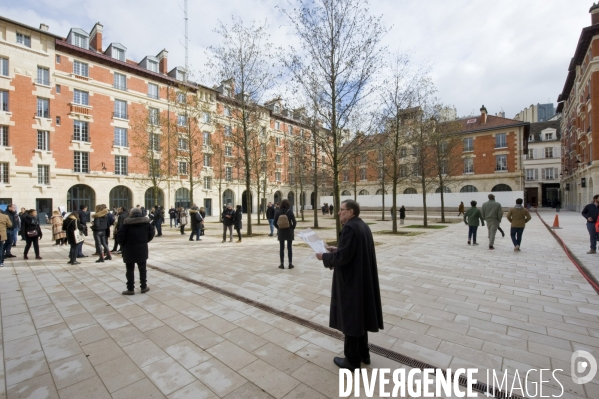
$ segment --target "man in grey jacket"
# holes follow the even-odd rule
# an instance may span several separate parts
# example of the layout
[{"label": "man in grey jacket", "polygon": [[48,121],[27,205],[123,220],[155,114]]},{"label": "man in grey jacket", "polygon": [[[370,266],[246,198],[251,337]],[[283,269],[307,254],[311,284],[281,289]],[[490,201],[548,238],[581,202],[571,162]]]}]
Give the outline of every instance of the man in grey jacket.
[{"label": "man in grey jacket", "polygon": [[503,215],[502,208],[501,204],[495,201],[495,197],[492,193],[488,195],[489,200],[482,205],[481,213],[483,218],[487,224],[489,235],[489,249],[494,251],[494,243],[497,230],[500,223]]}]

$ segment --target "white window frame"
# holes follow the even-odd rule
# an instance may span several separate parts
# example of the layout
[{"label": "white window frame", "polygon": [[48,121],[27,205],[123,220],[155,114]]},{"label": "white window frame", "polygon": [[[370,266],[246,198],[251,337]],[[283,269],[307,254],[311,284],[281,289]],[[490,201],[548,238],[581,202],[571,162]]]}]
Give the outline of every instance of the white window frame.
[{"label": "white window frame", "polygon": [[230,182],[232,181],[232,176],[233,168],[230,166],[225,166],[225,181]]},{"label": "white window frame", "polygon": [[473,138],[471,137],[467,137],[466,139],[465,137],[463,141],[464,145],[463,152],[469,152],[474,151]]},{"label": "white window frame", "polygon": [[73,73],[76,75],[84,77],[89,77],[89,65],[86,63],[79,61],[75,60],[73,64]]},{"label": "white window frame", "polygon": [[159,97],[159,86],[155,84],[151,83],[148,83],[148,97],[155,99],[158,99]]},{"label": "white window frame", "polygon": [[179,161],[178,164],[178,174],[181,175],[188,175],[188,164],[187,162]]},{"label": "white window frame", "polygon": [[9,163],[7,162],[0,162],[0,183],[3,184],[9,184]]},{"label": "white window frame", "polygon": [[128,147],[128,137],[127,139],[128,133],[126,128],[115,127],[114,132],[114,140],[113,144],[118,147]]},{"label": "white window frame", "polygon": [[363,181],[367,181],[367,168],[363,168],[365,167],[361,168],[360,169],[360,180]]},{"label": "white window frame", "polygon": [[526,170],[525,168],[525,180],[527,181],[531,181],[536,180],[535,175],[536,173],[538,176],[537,170],[538,169],[531,169],[527,168]]},{"label": "white window frame", "polygon": [[150,143],[149,142],[150,146],[149,146],[152,151],[159,152],[161,151],[161,135],[156,133],[150,133],[149,139]]},{"label": "white window frame", "polygon": [[474,165],[473,158],[464,158],[464,174],[469,174],[474,173]]},{"label": "white window frame", "polygon": [[177,125],[183,127],[187,126],[187,119],[186,115],[179,115],[178,113],[177,118]]},{"label": "white window frame", "polygon": [[127,156],[115,155],[115,165],[114,174],[117,175],[127,176],[128,174],[128,165]]},{"label": "white window frame", "polygon": [[0,147],[8,147],[9,143],[8,136],[8,126],[6,125],[0,125]]},{"label": "white window frame", "polygon": [[0,111],[3,111],[8,112],[9,110],[9,92],[6,90],[0,90]]},{"label": "white window frame", "polygon": [[17,32],[16,35],[16,42],[25,46],[31,48],[31,36],[27,35]]},{"label": "white window frame", "polygon": [[275,171],[275,181],[280,182],[281,180],[281,171]]},{"label": "white window frame", "polygon": [[507,148],[507,133],[497,133],[495,137],[495,147],[496,149],[501,148]]},{"label": "white window frame", "polygon": [[113,46],[112,49],[112,57],[117,60],[125,62],[126,61],[125,56],[125,52],[123,49],[117,48]]},{"label": "white window frame", "polygon": [[37,117],[49,119],[50,117],[50,100],[46,98],[37,97],[37,102],[37,114],[36,112]]},{"label": "white window frame", "polygon": [[50,84],[50,73],[49,69],[44,67],[38,66],[37,69],[37,83],[42,85],[49,86]]},{"label": "white window frame", "polygon": [[207,168],[213,167],[212,166],[212,161],[211,154],[204,154],[203,159],[203,166]]},{"label": "white window frame", "polygon": [[225,148],[225,157],[233,157],[233,150],[232,152],[233,147],[228,145],[226,145]]},{"label": "white window frame", "polygon": [[38,174],[38,185],[49,185],[50,183],[50,166],[48,165],[42,165],[38,164],[37,166]]},{"label": "white window frame", "polygon": [[75,104],[89,106],[89,93],[85,91],[77,90],[79,89],[74,89],[73,98],[73,103]]},{"label": "white window frame", "polygon": [[4,57],[0,57],[0,75],[5,76],[9,76],[9,59]]},{"label": "white window frame", "polygon": [[507,155],[496,155],[496,166],[495,171],[498,172],[508,171],[507,160]]},{"label": "white window frame", "polygon": [[225,136],[232,136],[232,127],[227,125],[224,128],[224,132]]},{"label": "white window frame", "polygon": [[127,106],[127,102],[128,101],[115,99],[114,102],[114,117],[117,118],[124,119],[128,119]]},{"label": "white window frame", "polygon": [[230,117],[231,115],[231,109],[228,107],[224,107],[224,114],[225,116]]},{"label": "white window frame", "polygon": [[210,146],[211,144],[211,136],[210,132],[205,132],[207,131],[203,132],[203,145]]},{"label": "white window frame", "polygon": [[148,70],[154,72],[158,73],[159,71],[159,63],[155,61],[149,60],[148,59],[147,64]]},{"label": "white window frame", "polygon": [[159,109],[157,108],[149,107],[148,110],[148,122],[150,125],[157,126],[159,123]]},{"label": "white window frame", "polygon": [[89,153],[87,152],[75,151],[74,154],[74,169],[73,169],[75,173],[89,173]]},{"label": "white window frame", "polygon": [[208,176],[204,176],[204,189],[207,190],[211,190],[212,177]]},{"label": "white window frame", "polygon": [[276,121],[275,124],[275,129],[279,131],[280,129],[280,122]]},{"label": "white window frame", "polygon": [[183,151],[189,151],[189,140],[185,137],[179,136],[177,140],[177,142],[178,150]]},{"label": "white window frame", "polygon": [[49,131],[38,130],[37,133],[37,149],[40,150],[46,151],[50,151],[50,136]]},{"label": "white window frame", "polygon": [[545,147],[544,151],[545,153],[545,158],[553,158],[553,147]]},{"label": "white window frame", "polygon": [[73,32],[73,42],[72,44],[78,47],[85,48],[83,49],[88,49],[89,44],[88,41],[88,37],[85,36],[77,33]]},{"label": "white window frame", "polygon": [[81,121],[75,120],[74,122],[73,137],[73,141],[91,142],[90,141],[89,130],[89,126],[88,122]]},{"label": "white window frame", "polygon": [[113,86],[115,89],[127,91],[127,76],[123,74],[117,73],[115,71],[113,79]]},{"label": "white window frame", "polygon": [[207,112],[202,112],[202,117],[203,123],[207,123],[206,124],[210,123],[210,114]]}]

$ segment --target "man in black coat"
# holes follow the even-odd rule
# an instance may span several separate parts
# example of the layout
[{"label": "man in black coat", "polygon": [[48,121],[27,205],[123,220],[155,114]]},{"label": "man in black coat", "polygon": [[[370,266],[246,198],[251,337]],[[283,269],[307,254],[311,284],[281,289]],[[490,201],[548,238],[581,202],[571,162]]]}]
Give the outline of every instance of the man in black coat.
[{"label": "man in black coat", "polygon": [[370,364],[367,332],[377,332],[383,328],[382,308],[380,294],[376,258],[373,237],[370,229],[363,220],[359,218],[360,208],[358,202],[351,200],[345,200],[341,204],[338,214],[343,225],[338,242],[339,247],[327,247],[329,253],[317,254],[317,258],[323,261],[325,267],[333,269],[333,278],[330,311],[330,326],[345,333],[345,341],[344,350],[345,358],[335,357],[334,362],[338,367],[354,370],[360,367],[360,363]]},{"label": "man in black coat", "polygon": [[129,213],[128,210],[122,207],[119,207],[117,211],[118,217],[116,223],[116,225],[114,235],[115,242],[113,247],[112,252],[119,253],[122,251],[117,249],[119,245],[117,235],[118,229],[122,227],[125,219],[129,217]]},{"label": "man in black coat", "polygon": [[[86,237],[88,235],[87,224],[87,212],[88,208],[86,204],[81,204],[80,206],[80,210],[78,211],[79,215],[79,222],[84,226],[83,233]],[[83,246],[83,242],[80,242],[77,246],[77,258],[82,258],[87,256],[83,254],[82,250]]]},{"label": "man in black coat", "polygon": [[11,246],[15,244],[13,244],[14,238],[14,234],[18,234],[18,230],[16,230],[17,222],[18,219],[16,211],[16,204],[10,204],[5,211],[1,213],[5,214],[9,219],[12,227],[7,228],[7,236],[5,240],[5,244],[3,249],[4,253],[4,257],[2,258],[6,258],[17,257],[11,253]]},{"label": "man in black coat", "polygon": [[590,238],[590,249],[586,254],[594,254],[596,253],[598,237],[599,235],[596,231],[595,225],[598,217],[599,217],[599,195],[594,195],[592,203],[585,206],[581,213],[583,217],[588,221],[586,223]]},{"label": "man in black coat", "polygon": [[157,232],[157,236],[162,236],[162,228],[161,226],[164,221],[164,211],[163,207],[157,204],[155,206],[154,221]]},{"label": "man in black coat", "polygon": [[122,251],[123,261],[126,265],[127,290],[122,292],[123,295],[134,295],[134,276],[135,264],[137,263],[140,275],[140,286],[142,294],[151,290],[147,285],[147,280],[146,263],[149,256],[148,244],[154,237],[154,227],[150,225],[148,216],[141,216],[141,210],[138,208],[133,208],[130,213],[130,216],[123,221],[123,225],[119,227],[117,235],[118,242],[122,247]]},{"label": "man in black coat", "polygon": [[233,209],[231,204],[228,204],[222,214],[221,218],[223,225],[223,243],[227,242],[226,241],[226,235],[228,229],[230,238],[229,242],[232,242],[233,233],[232,232],[235,216],[235,212]]}]

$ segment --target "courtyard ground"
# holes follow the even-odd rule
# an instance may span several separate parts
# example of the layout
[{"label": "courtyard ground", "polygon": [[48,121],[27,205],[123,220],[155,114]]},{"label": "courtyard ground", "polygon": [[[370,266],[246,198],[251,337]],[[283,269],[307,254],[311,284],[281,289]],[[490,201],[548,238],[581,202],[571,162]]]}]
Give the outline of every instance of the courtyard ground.
[{"label": "courtyard ground", "polygon": [[[242,243],[221,243],[221,224],[209,217],[202,242],[191,242],[169,226],[150,243],[149,293],[123,297],[125,270],[120,256],[99,264],[90,256],[76,266],[67,265],[68,247],[52,246],[50,230],[45,232],[41,247],[42,260],[22,259],[23,242],[12,250],[19,257],[8,260],[0,271],[0,305],[2,328],[0,398],[107,398],[152,397],[187,398],[248,397],[303,398],[338,397],[338,370],[331,359],[343,352],[343,341],[255,306],[256,302],[326,327],[328,322],[332,272],[310,256],[312,250],[296,241],[294,247],[294,270],[279,270],[278,241],[268,235],[268,225],[254,226],[255,237],[244,238]],[[368,336],[372,344],[441,368],[479,367],[479,381],[485,382],[486,369],[524,374],[530,369],[562,369],[544,385],[543,395],[559,394],[563,385],[565,398],[599,398],[599,376],[582,387],[570,379],[570,359],[574,350],[584,349],[599,359],[599,298],[540,220],[539,215],[551,226],[555,210],[540,210],[526,227],[521,252],[513,252],[507,220],[501,224],[508,236],[498,236],[494,252],[487,248],[486,227],[479,228],[479,247],[466,245],[467,227],[462,223],[427,230],[402,227],[400,231],[423,234],[397,236],[381,233],[390,230],[390,222],[368,219],[375,238],[384,315],[385,330]],[[585,266],[599,278],[598,255],[586,255],[588,240],[584,219],[577,213],[561,211],[559,235]],[[321,228],[316,232],[325,240],[336,239],[332,216],[319,217]],[[373,353],[371,367],[403,368],[402,364]],[[311,212],[300,228],[312,226]],[[89,240],[84,247],[85,254],[94,252]],[[256,301],[248,304],[239,297]]]}]

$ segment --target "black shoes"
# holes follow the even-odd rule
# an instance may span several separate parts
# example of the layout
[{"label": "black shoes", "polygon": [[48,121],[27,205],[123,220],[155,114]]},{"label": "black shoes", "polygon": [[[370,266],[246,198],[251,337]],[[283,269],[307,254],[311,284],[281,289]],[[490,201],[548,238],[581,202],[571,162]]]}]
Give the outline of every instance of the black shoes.
[{"label": "black shoes", "polygon": [[12,258],[17,256],[12,254],[8,254],[3,257],[8,258]]},{"label": "black shoes", "polygon": [[356,370],[357,369],[361,367],[352,365],[348,362],[346,358],[336,357],[334,359],[335,366],[336,365],[340,368],[344,369],[348,369],[352,371]]},{"label": "black shoes", "polygon": [[489,246],[490,251],[491,250],[492,250],[496,249],[492,246]]},{"label": "black shoes", "polygon": [[284,265],[282,264],[280,264],[279,268],[282,269],[284,269]]},{"label": "black shoes", "polygon": [[99,259],[94,262],[96,263],[102,263],[104,262],[104,258],[100,257]]},{"label": "black shoes", "polygon": [[367,364],[365,365],[370,365],[371,363],[370,357],[366,357],[368,358],[363,358],[361,359],[362,363]]},{"label": "black shoes", "polygon": [[133,295],[136,293],[133,290],[129,291],[130,290],[126,290],[122,292],[122,295]]},{"label": "black shoes", "polygon": [[145,293],[151,290],[150,289],[149,287],[148,287],[143,288],[141,289],[141,293]]},{"label": "black shoes", "polygon": [[293,269],[294,267],[294,265],[290,263],[289,265],[289,269]]}]

